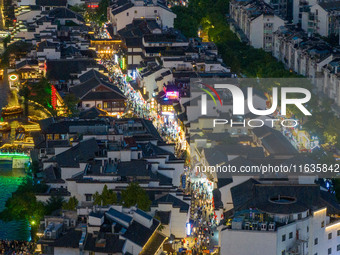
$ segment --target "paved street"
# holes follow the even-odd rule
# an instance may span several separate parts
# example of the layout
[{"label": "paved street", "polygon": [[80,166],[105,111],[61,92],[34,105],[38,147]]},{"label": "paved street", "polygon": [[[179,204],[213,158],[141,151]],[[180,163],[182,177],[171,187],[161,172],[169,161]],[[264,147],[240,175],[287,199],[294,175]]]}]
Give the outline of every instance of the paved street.
[{"label": "paved street", "polygon": [[0,0],[0,30],[4,30],[5,24],[4,16],[3,11],[4,4],[4,0]]}]

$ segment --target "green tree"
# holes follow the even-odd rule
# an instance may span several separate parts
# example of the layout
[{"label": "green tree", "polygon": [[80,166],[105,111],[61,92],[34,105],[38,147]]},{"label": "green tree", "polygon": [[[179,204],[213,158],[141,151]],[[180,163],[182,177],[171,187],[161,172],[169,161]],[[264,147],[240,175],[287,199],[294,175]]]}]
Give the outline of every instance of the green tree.
[{"label": "green tree", "polygon": [[177,17],[174,22],[175,27],[181,31],[185,36],[190,37],[197,37],[197,33],[199,25],[199,20],[195,14],[194,10],[192,9],[181,6],[173,6],[172,10],[177,16]]},{"label": "green tree", "polygon": [[107,8],[108,8],[110,4],[110,0],[101,0],[98,7],[96,11],[89,10],[85,13],[84,17],[85,15],[86,20],[88,20],[95,23],[100,27],[107,21]]},{"label": "green tree", "polygon": [[6,202],[5,209],[0,214],[0,219],[4,221],[19,220],[25,219],[30,222],[34,220],[35,222],[39,222],[43,217],[45,213],[45,208],[42,202],[37,201],[35,194],[38,193],[42,193],[46,191],[46,185],[36,184],[31,178],[27,177],[23,181],[16,191],[12,195]]},{"label": "green tree", "polygon": [[67,210],[77,211],[76,210],[79,202],[75,196],[72,197],[70,197],[70,198],[66,203],[65,201],[62,205],[62,209]]},{"label": "green tree", "polygon": [[75,4],[75,5],[70,7],[70,11],[71,10],[78,13],[84,13],[86,9],[86,5],[84,4]]},{"label": "green tree", "polygon": [[37,103],[38,103],[47,108],[51,108],[52,107],[51,102],[51,85],[47,79],[45,78],[43,78],[36,83],[31,83],[29,84],[31,91],[31,96],[30,94],[31,99]]},{"label": "green tree", "polygon": [[40,168],[39,165],[39,161],[37,160],[33,160],[31,166],[31,170],[33,174],[37,174],[35,173],[39,172]]},{"label": "green tree", "polygon": [[68,114],[66,115],[74,116],[78,116],[79,114],[79,110],[77,106],[79,102],[79,99],[73,94],[68,94],[63,98],[65,110],[66,110]]},{"label": "green tree", "polygon": [[[161,232],[162,231],[163,231],[165,227],[162,223],[158,226],[157,230]],[[154,218],[158,220],[160,223],[161,221],[161,220],[159,216],[155,216]]]},{"label": "green tree", "polygon": [[51,215],[54,211],[61,209],[64,202],[64,201],[63,197],[57,196],[52,196],[46,201],[45,206],[45,211],[47,215]]},{"label": "green tree", "polygon": [[101,194],[96,191],[93,195],[93,201],[94,205],[102,205],[102,199]]},{"label": "green tree", "polygon": [[43,111],[53,116],[56,116],[57,112],[52,106],[51,97],[51,85],[47,79],[46,78],[42,78],[37,82],[33,82],[26,84],[19,90],[19,95],[20,95],[25,98],[24,99],[25,108],[26,106],[28,112],[28,102],[31,101],[35,103],[33,105],[35,109]]},{"label": "green tree", "polygon": [[13,54],[17,57],[26,56],[29,51],[31,51],[32,47],[32,44],[24,42],[25,41],[17,41],[7,46],[7,47],[4,52],[1,56],[1,67],[8,67],[9,65],[9,60],[11,55]]},{"label": "green tree", "polygon": [[103,206],[115,204],[117,203],[117,195],[113,190],[109,190],[106,184],[103,189],[101,194],[100,195],[97,191],[93,196],[94,204],[97,205],[101,205]]},{"label": "green tree", "polygon": [[105,185],[102,192],[102,202],[104,206],[107,205],[111,205],[117,203],[117,195],[113,190],[109,190],[107,186],[108,185]]},{"label": "green tree", "polygon": [[151,201],[145,190],[141,188],[139,184],[135,182],[133,182],[129,184],[129,185],[126,189],[121,192],[121,202],[123,206],[128,207],[137,205],[138,208],[145,211],[149,211],[151,203]]},{"label": "green tree", "polygon": [[107,8],[108,8],[110,4],[110,0],[101,0],[98,7],[97,13],[100,15],[104,16],[105,19],[104,23],[107,19]]},{"label": "green tree", "polygon": [[2,42],[3,42],[4,48],[7,48],[7,46],[11,39],[10,35],[9,35],[5,37]]},{"label": "green tree", "polygon": [[23,97],[24,99],[24,113],[25,117],[28,117],[29,113],[29,109],[28,105],[29,99],[31,92],[29,88],[25,83],[19,91],[19,95]]}]

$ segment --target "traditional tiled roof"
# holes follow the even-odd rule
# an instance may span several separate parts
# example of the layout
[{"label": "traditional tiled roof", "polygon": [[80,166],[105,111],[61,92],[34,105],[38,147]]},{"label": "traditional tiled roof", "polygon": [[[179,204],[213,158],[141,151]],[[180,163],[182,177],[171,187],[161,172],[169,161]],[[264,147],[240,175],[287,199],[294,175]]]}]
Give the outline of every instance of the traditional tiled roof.
[{"label": "traditional tiled roof", "polygon": [[146,244],[157,228],[160,224],[160,222],[156,220],[153,220],[153,225],[149,228],[135,221],[133,221],[131,225],[128,228],[123,237],[142,247]]},{"label": "traditional tiled roof", "polygon": [[147,167],[147,161],[145,160],[131,160],[133,161],[119,162],[117,167],[118,171],[117,173],[118,175],[123,177],[132,176],[149,176],[149,171]]},{"label": "traditional tiled roof", "polygon": [[45,48],[46,49],[57,49],[57,44],[51,42],[47,40],[45,40],[43,41],[39,43],[38,42],[37,51],[39,52],[43,52]]},{"label": "traditional tiled roof", "polygon": [[56,7],[56,6],[60,7],[64,6],[65,8],[67,4],[67,0],[37,0],[35,1],[37,6],[52,6]]},{"label": "traditional tiled roof", "polygon": [[55,8],[51,10],[48,14],[48,16],[53,18],[56,19],[76,19],[81,22],[85,22],[84,18],[79,14],[69,9],[61,7],[62,8]]},{"label": "traditional tiled roof", "polygon": [[143,255],[150,255],[157,254],[156,252],[158,251],[164,242],[167,238],[167,237],[162,234],[158,232],[156,232],[153,236],[151,240],[146,246],[140,254]]},{"label": "traditional tiled roof", "polygon": [[[84,250],[87,251],[105,254],[113,254],[120,253],[122,252],[125,241],[125,240],[119,238],[119,235],[117,235],[109,233],[100,233],[100,236],[97,237],[92,234],[89,233],[86,238],[85,247],[84,245]],[[97,243],[101,241],[103,242],[99,245]]]},{"label": "traditional tiled roof", "polygon": [[175,208],[180,208],[180,211],[183,212],[188,212],[189,208],[189,204],[183,201],[171,194],[167,194],[167,195],[161,197],[153,201],[153,205],[151,206],[156,206],[159,204],[170,204]]},{"label": "traditional tiled roof", "polygon": [[60,167],[79,167],[79,163],[82,162],[86,162],[95,158],[95,152],[97,152],[99,148],[97,143],[95,139],[91,138],[92,139],[85,140],[80,142],[76,145],[65,151],[55,156],[48,161],[56,161]]},{"label": "traditional tiled roof", "polygon": [[[126,98],[117,86],[95,75],[85,81],[70,88],[71,93],[72,93],[76,96],[82,100],[109,99],[118,99],[125,100]],[[96,91],[96,87],[97,88],[101,86],[105,87],[110,91]]]},{"label": "traditional tiled roof", "polygon": [[[319,185],[313,184],[308,185],[298,184],[262,184],[250,178],[249,180],[231,188],[231,191],[235,210],[242,210],[251,208],[255,208],[268,213],[274,213],[285,214],[300,213],[309,210],[316,210],[327,206],[339,212],[339,204],[334,200],[327,200],[323,195],[320,189]],[[277,203],[273,198],[281,199],[282,197],[282,202]],[[290,198],[289,201],[284,201],[285,197]]]},{"label": "traditional tiled roof", "polygon": [[294,147],[281,132],[267,126],[261,126],[263,127],[259,127],[252,129],[252,131],[257,137],[257,138],[261,140],[262,145],[270,154],[283,155],[295,155],[298,153],[296,149]]},{"label": "traditional tiled roof", "polygon": [[53,60],[49,60],[46,62],[47,74],[47,78],[50,80],[55,80],[59,81],[62,80],[66,81],[71,79],[72,75],[76,75],[89,68],[100,68],[96,61],[94,59],[88,58],[77,58],[73,59],[65,59]]}]

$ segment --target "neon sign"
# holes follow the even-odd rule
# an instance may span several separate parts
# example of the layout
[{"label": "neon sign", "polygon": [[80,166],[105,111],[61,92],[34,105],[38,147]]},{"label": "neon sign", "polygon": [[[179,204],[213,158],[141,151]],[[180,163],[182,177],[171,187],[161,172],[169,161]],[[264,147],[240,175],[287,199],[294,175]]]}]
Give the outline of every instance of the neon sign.
[{"label": "neon sign", "polygon": [[170,91],[166,92],[166,97],[170,99],[178,99],[179,95],[179,92],[177,91]]},{"label": "neon sign", "polygon": [[9,79],[12,81],[14,81],[18,80],[18,76],[15,74],[13,74],[9,76]]}]

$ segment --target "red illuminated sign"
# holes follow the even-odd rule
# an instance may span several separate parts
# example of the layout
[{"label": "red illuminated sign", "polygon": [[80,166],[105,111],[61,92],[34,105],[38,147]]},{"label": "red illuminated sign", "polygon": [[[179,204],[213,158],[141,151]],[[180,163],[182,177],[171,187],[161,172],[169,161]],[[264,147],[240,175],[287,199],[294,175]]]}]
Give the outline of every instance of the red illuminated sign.
[{"label": "red illuminated sign", "polygon": [[53,109],[56,109],[57,103],[57,97],[56,93],[57,93],[56,89],[52,84],[51,86],[51,101]]},{"label": "red illuminated sign", "polygon": [[97,4],[88,4],[87,7],[90,8],[95,9],[93,8],[97,8],[100,6]]}]

